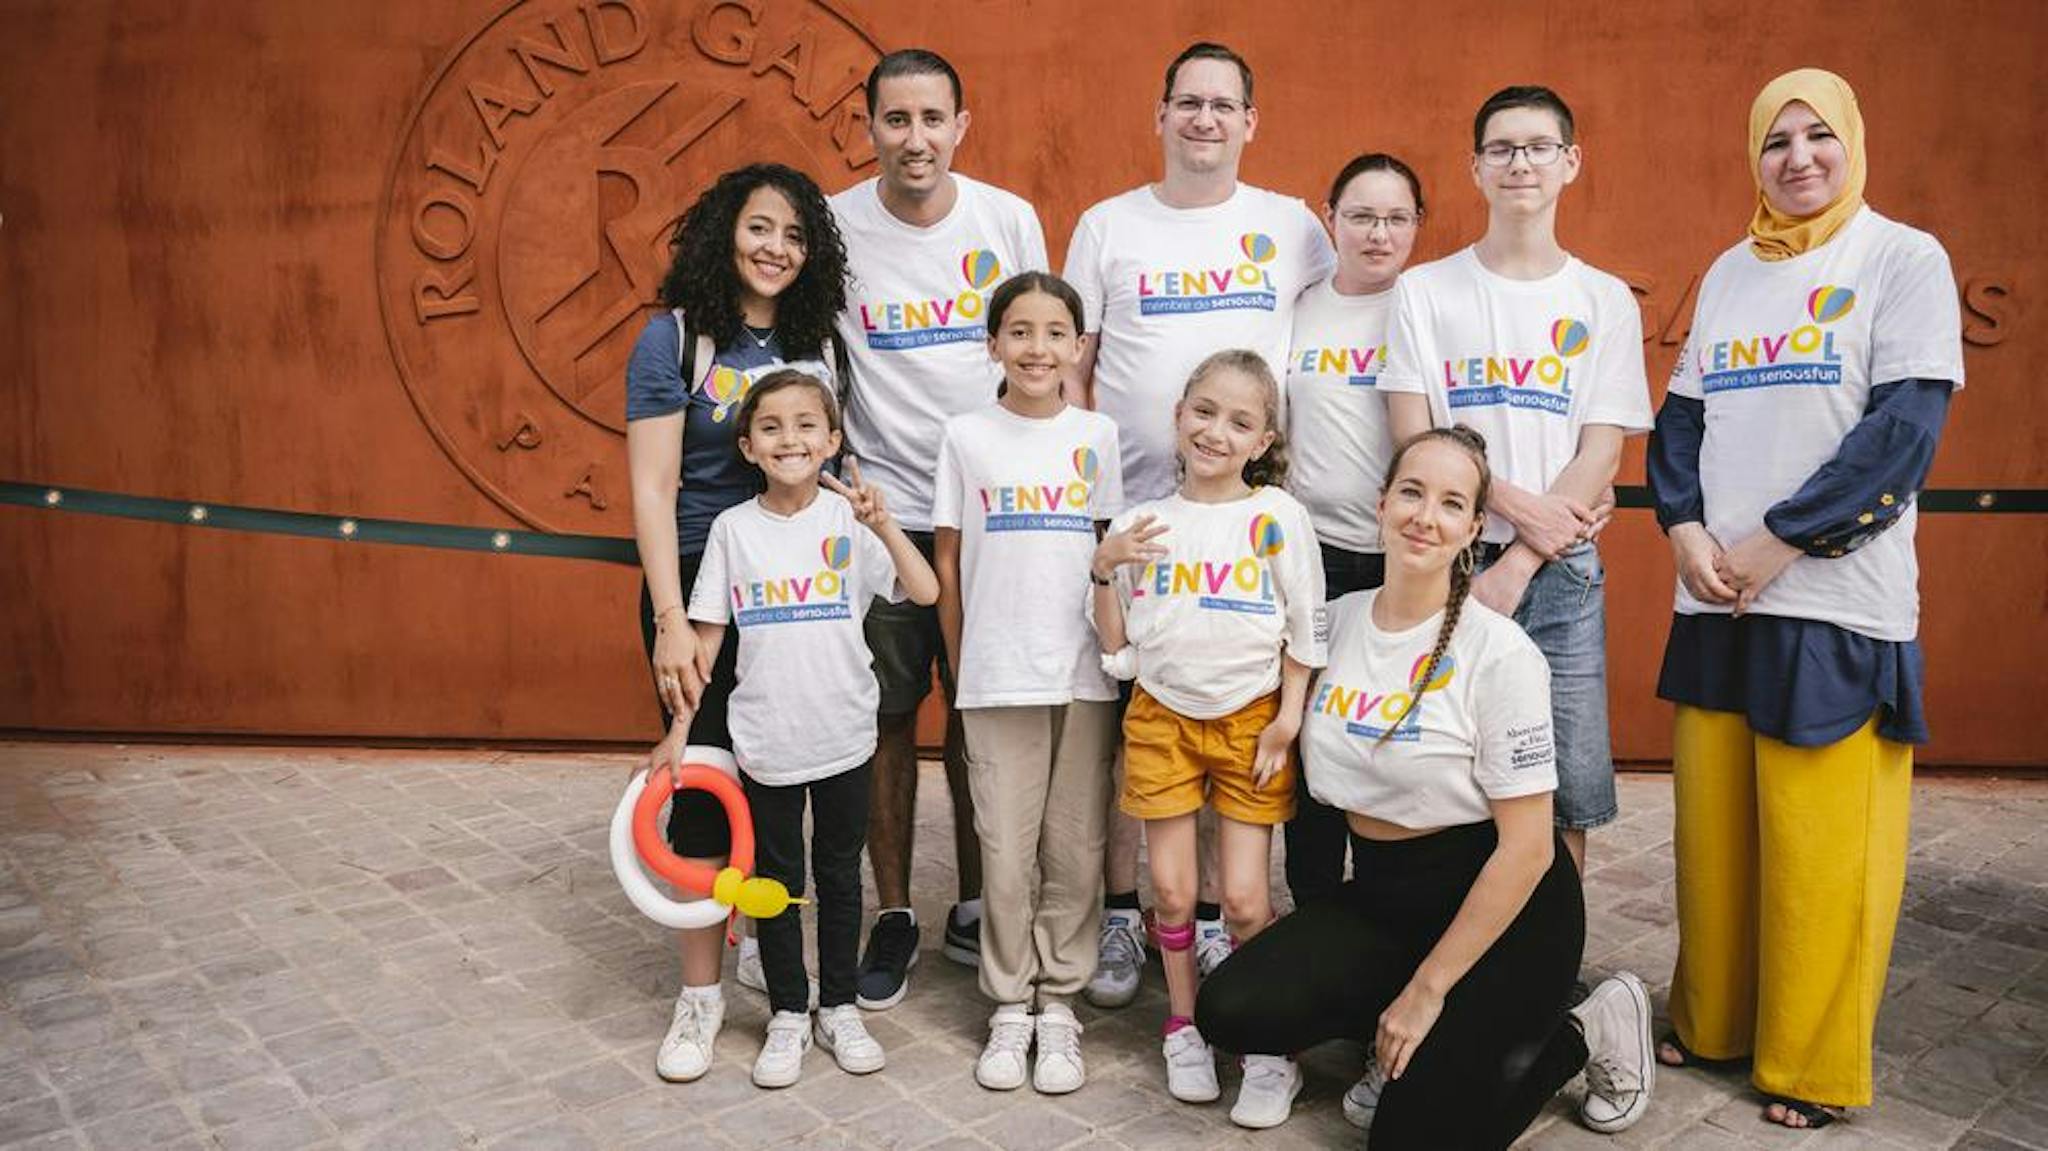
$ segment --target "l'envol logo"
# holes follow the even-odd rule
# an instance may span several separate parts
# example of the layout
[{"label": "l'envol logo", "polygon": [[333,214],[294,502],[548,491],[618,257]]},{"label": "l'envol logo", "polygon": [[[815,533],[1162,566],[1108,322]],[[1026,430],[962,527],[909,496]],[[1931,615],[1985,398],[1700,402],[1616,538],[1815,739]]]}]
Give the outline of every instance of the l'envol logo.
[{"label": "l'envol logo", "polygon": [[830,0],[713,0],[671,7],[646,0],[517,0],[461,43],[432,78],[406,125],[381,204],[377,254],[380,305],[393,358],[417,412],[453,463],[479,488],[524,523],[547,530],[617,533],[628,527],[623,452],[624,365],[666,268],[670,224],[717,174],[745,163],[777,160],[813,174],[829,192],[872,163],[861,84],[880,52],[873,38]]}]

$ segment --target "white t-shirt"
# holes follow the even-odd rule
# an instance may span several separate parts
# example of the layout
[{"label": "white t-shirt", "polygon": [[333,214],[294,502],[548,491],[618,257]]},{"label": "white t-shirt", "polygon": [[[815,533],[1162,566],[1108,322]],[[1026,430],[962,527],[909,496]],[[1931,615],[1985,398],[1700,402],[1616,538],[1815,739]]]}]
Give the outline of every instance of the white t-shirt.
[{"label": "white t-shirt", "polygon": [[1359,296],[1341,295],[1327,279],[1307,289],[1297,302],[1284,380],[1287,434],[1291,460],[1288,488],[1307,508],[1320,541],[1356,552],[1380,552],[1376,506],[1392,451],[1391,433],[1377,380],[1386,356],[1385,340],[1394,297],[1391,291]]},{"label": "white t-shirt", "polygon": [[1330,604],[1329,664],[1312,689],[1300,736],[1309,791],[1320,802],[1413,829],[1432,829],[1491,820],[1490,801],[1556,790],[1549,667],[1538,648],[1514,622],[1468,597],[1444,656],[1416,704],[1383,742],[1380,738],[1406,706],[1438,637],[1442,613],[1400,633],[1381,632],[1370,619],[1377,588],[1344,596]]},{"label": "white t-shirt", "polygon": [[1156,499],[1177,487],[1172,412],[1194,367],[1211,353],[1228,348],[1247,348],[1263,354],[1277,378],[1282,376],[1295,299],[1305,286],[1328,274],[1336,260],[1321,223],[1300,200],[1240,183],[1228,201],[1204,208],[1174,209],[1162,203],[1148,185],[1097,203],[1082,216],[1072,236],[1063,274],[1083,298],[1088,330],[1100,337],[1094,372],[1096,407],[1118,422],[1124,453],[1124,482],[1130,499]]},{"label": "white t-shirt", "polygon": [[[1493,475],[1531,492],[1545,492],[1576,454],[1581,430],[1588,424],[1612,425],[1634,434],[1649,430],[1652,418],[1643,359],[1640,309],[1625,282],[1569,256],[1561,270],[1539,280],[1511,280],[1487,270],[1470,247],[1405,273],[1398,282],[1387,364],[1378,384],[1383,391],[1426,394],[1436,426],[1466,423],[1485,437]],[[1482,538],[1495,544],[1512,541],[1515,529],[1507,519],[1490,513]]]},{"label": "white t-shirt", "polygon": [[953,173],[959,196],[945,219],[924,228],[904,223],[882,206],[876,177],[854,185],[829,199],[847,250],[850,285],[837,328],[849,354],[853,380],[846,416],[846,439],[866,478],[883,488],[896,519],[908,530],[930,530],[934,464],[944,423],[954,415],[979,408],[993,399],[1001,372],[987,354],[986,301],[1003,280],[1021,271],[1049,269],[1042,228],[1030,204],[1009,192]]},{"label": "white t-shirt", "polygon": [[1126,640],[1137,652],[1136,682],[1161,703],[1188,719],[1212,719],[1231,714],[1279,687],[1283,650],[1296,661],[1314,669],[1325,660],[1324,586],[1318,545],[1305,508],[1281,489],[1263,485],[1244,498],[1224,504],[1194,503],[1177,494],[1130,508],[1110,525],[1113,532],[1148,514],[1170,529],[1154,541],[1170,550],[1165,558],[1141,567],[1119,567],[1113,584],[1124,607]]},{"label": "white t-shirt", "polygon": [[[1964,382],[1960,312],[1949,257],[1934,237],[1864,209],[1823,247],[1774,263],[1755,258],[1746,240],[1723,252],[1702,280],[1692,330],[1670,381],[1669,393],[1704,400],[1705,430],[1699,465],[1708,531],[1726,548],[1761,530],[1768,508],[1793,494],[1829,459],[1863,416],[1873,386],[1914,377],[1952,381],[1959,390]],[[1751,610],[1764,614],[1824,621],[1879,640],[1901,642],[1917,637],[1916,505],[1908,507],[1890,529],[1838,559],[1800,556],[1760,593]],[[1682,614],[1726,613],[1731,607],[1695,601],[1680,582],[1674,607]],[[1893,499],[1912,500],[1914,492],[1897,492]]]},{"label": "white t-shirt", "polygon": [[1123,508],[1116,427],[1106,416],[1071,406],[1047,420],[1019,416],[997,404],[949,420],[940,452],[934,526],[960,529],[963,623],[955,705],[961,708],[1056,704],[1077,700],[1114,701],[1117,690],[1101,670],[1098,643],[1086,617],[1096,521],[1110,519]]},{"label": "white t-shirt", "polygon": [[714,521],[688,607],[691,620],[738,626],[737,684],[728,703],[735,758],[749,777],[767,785],[786,786],[828,778],[865,762],[876,748],[879,689],[861,624],[874,597],[902,598],[891,556],[876,534],[857,523],[846,499],[823,489],[807,508],[787,518],[768,511],[757,497],[726,510]]}]

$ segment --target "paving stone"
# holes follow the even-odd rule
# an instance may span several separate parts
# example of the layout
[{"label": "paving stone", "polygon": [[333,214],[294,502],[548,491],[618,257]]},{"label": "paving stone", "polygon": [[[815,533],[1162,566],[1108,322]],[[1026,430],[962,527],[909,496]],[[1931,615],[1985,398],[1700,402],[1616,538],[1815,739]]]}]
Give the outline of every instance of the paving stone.
[{"label": "paving stone", "polygon": [[616,1060],[607,1060],[582,1067],[544,1081],[544,1085],[566,1109],[581,1110],[635,1090],[642,1085],[639,1079]]},{"label": "paving stone", "polygon": [[366,1048],[330,1058],[298,1065],[291,1069],[291,1076],[308,1098],[318,1099],[341,1094],[390,1077],[392,1071],[385,1059],[375,1051]]},{"label": "paving stone", "polygon": [[1977,1131],[1999,1136],[2033,1147],[2048,1147],[2048,1109],[2015,1100],[2008,1099],[1989,1110],[1976,1125]]},{"label": "paving stone", "polygon": [[315,1111],[294,1111],[259,1119],[212,1131],[210,1137],[216,1146],[226,1151],[293,1151],[327,1141],[332,1137],[332,1132]]},{"label": "paving stone", "polygon": [[566,1117],[558,1117],[492,1141],[487,1145],[494,1151],[597,1151],[601,1146],[594,1135],[573,1119]]},{"label": "paving stone", "polygon": [[0,1107],[0,1145],[24,1140],[66,1127],[67,1122],[56,1096],[44,1095]]},{"label": "paving stone", "polygon": [[215,1128],[226,1127],[251,1119],[260,1118],[303,1107],[304,1100],[287,1079],[280,1077],[245,1081],[198,1096],[195,1100],[201,1122]]},{"label": "paving stone", "polygon": [[372,1083],[356,1090],[316,1100],[315,1106],[337,1130],[347,1136],[386,1125],[429,1104],[428,1097],[415,1084],[399,1079],[387,1079]]},{"label": "paving stone", "polygon": [[442,1151],[463,1146],[466,1137],[464,1132],[443,1115],[434,1111],[405,1117],[397,1122],[377,1129],[364,1140],[365,1145],[384,1151]]},{"label": "paving stone", "polygon": [[169,1144],[185,1136],[197,1134],[182,1109],[170,1102],[129,1112],[86,1125],[82,1132],[93,1146],[111,1151],[129,1151],[141,1147],[155,1148]]}]

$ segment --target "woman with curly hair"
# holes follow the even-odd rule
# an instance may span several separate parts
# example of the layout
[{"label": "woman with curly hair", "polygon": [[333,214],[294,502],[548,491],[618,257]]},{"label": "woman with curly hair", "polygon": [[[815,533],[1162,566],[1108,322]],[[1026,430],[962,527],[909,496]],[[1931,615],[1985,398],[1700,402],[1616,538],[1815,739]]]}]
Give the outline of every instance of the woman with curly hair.
[{"label": "woman with curly hair", "polygon": [[[676,763],[689,743],[731,748],[726,705],[735,680],[736,642],[729,632],[717,652],[698,650],[685,608],[714,518],[760,491],[760,476],[736,450],[737,413],[755,380],[781,367],[797,367],[843,389],[843,361],[830,334],[846,290],[846,252],[824,197],[810,177],[780,164],[754,164],[723,174],[682,216],[671,237],[672,259],[659,293],[665,311],[651,317],[639,337],[627,367],[627,443],[636,539],[644,576],[640,623],[666,731],[649,764]],[[724,1009],[719,981],[723,926],[681,932],[682,986],[657,1061],[658,1074],[671,1081],[691,1081],[706,1072]],[[721,866],[730,848],[730,831],[719,803],[703,792],[677,793],[667,831],[678,855]],[[742,980],[749,957],[750,938],[742,946]]]}]

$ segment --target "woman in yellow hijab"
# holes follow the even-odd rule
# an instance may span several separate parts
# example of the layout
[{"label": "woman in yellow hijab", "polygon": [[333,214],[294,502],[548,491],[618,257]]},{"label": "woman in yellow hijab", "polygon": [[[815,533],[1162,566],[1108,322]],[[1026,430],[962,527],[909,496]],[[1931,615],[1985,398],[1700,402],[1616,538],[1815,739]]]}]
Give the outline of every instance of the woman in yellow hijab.
[{"label": "woman in yellow hijab", "polygon": [[1658,695],[1677,703],[1673,749],[1680,946],[1669,1003],[1674,1030],[1658,1051],[1665,1064],[1748,1060],[1769,1121],[1792,1127],[1820,1127],[1871,1101],[1871,1047],[1904,881],[1913,744],[1925,742],[1914,540],[1916,505],[1953,393],[1963,385],[1959,306],[1950,262],[1936,239],[1867,207],[1864,126],[1851,86],[1829,71],[1800,68],[1768,83],[1750,108],[1747,156],[1758,197],[1747,235],[1711,265],[1650,444],[1649,480],[1680,578]]}]

